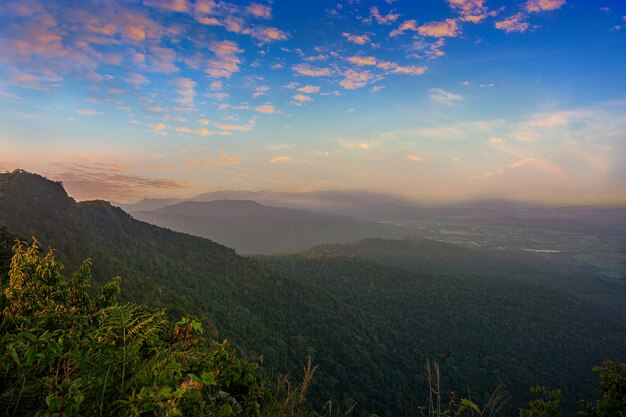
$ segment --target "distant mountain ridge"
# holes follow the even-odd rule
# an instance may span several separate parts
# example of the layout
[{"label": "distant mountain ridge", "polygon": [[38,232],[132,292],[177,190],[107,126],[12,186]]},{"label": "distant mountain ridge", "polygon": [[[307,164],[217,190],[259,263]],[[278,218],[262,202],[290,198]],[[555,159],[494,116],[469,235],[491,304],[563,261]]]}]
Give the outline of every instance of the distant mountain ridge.
[{"label": "distant mountain ridge", "polygon": [[330,213],[308,210],[266,206],[254,201],[246,200],[215,200],[207,202],[188,201],[167,206],[151,211],[137,211],[132,213],[135,218],[163,227],[182,232],[208,238],[235,249],[240,253],[261,254],[300,250],[315,244],[341,242],[371,237],[401,237],[411,232],[410,229]]}]

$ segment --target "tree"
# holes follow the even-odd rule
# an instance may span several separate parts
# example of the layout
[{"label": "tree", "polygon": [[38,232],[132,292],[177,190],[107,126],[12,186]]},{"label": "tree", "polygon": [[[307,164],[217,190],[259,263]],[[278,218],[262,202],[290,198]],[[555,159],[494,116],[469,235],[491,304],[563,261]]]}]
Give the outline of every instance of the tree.
[{"label": "tree", "polygon": [[601,398],[594,403],[587,401],[582,401],[580,405],[582,410],[577,415],[581,417],[626,417],[626,364],[622,363],[617,364],[607,359],[601,367],[595,367],[593,370],[599,372],[599,381],[601,394]]}]

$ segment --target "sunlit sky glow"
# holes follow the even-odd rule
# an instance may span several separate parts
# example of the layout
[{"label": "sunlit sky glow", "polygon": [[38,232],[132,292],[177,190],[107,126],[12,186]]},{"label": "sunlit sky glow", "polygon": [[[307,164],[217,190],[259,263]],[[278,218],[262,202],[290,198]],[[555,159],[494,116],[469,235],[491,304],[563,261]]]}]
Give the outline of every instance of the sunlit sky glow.
[{"label": "sunlit sky glow", "polygon": [[396,193],[424,202],[500,197],[561,204],[626,204],[626,2],[615,0],[477,0],[295,1],[131,0],[71,1],[1,0],[0,5],[0,171],[24,168],[62,181],[76,199],[102,198],[125,202],[156,196],[189,196],[216,189],[282,190],[363,189]]}]

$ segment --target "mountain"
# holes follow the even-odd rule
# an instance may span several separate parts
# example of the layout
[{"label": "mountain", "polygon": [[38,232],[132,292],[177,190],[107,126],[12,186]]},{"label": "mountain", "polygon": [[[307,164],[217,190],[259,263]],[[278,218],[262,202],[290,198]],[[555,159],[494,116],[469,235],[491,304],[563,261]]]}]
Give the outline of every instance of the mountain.
[{"label": "mountain", "polygon": [[409,229],[349,217],[314,211],[265,206],[253,201],[237,200],[218,200],[207,202],[185,202],[167,206],[156,210],[134,212],[133,216],[139,220],[178,231],[208,238],[235,249],[240,253],[270,254],[275,252],[299,250],[309,246],[324,243],[349,241],[369,237],[400,237],[410,233]]},{"label": "mountain", "polygon": [[149,198],[147,199],[143,199],[135,203],[131,204],[125,204],[121,203],[111,202],[112,205],[122,208],[125,212],[132,213],[138,211],[153,210],[183,201],[183,199],[178,199],[174,198],[170,199],[164,198]]},{"label": "mountain", "polygon": [[[221,200],[250,200],[268,206],[310,210],[375,220],[390,218],[390,213],[402,213],[407,216],[416,209],[410,201],[394,195],[357,190],[331,191],[293,192],[228,190],[222,190],[201,194],[183,201],[206,202]],[[129,213],[146,210],[155,210],[181,201],[166,199],[146,199],[133,204],[120,204],[119,206]]]},{"label": "mountain", "polygon": [[173,319],[188,314],[199,316],[209,337],[230,339],[251,359],[264,354],[263,367],[267,373],[289,372],[297,378],[308,355],[318,366],[310,397],[316,408],[330,399],[335,404],[357,403],[356,416],[364,416],[374,412],[381,416],[401,415],[408,403],[424,404],[428,391],[422,368],[426,357],[441,363],[443,389],[471,389],[472,400],[483,402],[499,382],[504,383],[512,401],[504,416],[516,414],[516,408],[530,398],[529,387],[536,384],[560,388],[571,411],[575,398],[590,398],[596,381],[589,369],[606,358],[619,359],[626,356],[626,322],[554,287],[524,280],[505,270],[492,275],[419,273],[362,259],[331,256],[306,257],[297,255],[265,257],[260,260],[238,256],[234,251],[207,239],[174,232],[133,219],[127,213],[102,201],[77,203],[67,195],[61,184],[21,170],[7,174],[0,174],[0,225],[22,237],[37,236],[43,248],[54,247],[58,258],[70,273],[86,258],[91,258],[96,280],[101,283],[116,275],[122,276],[122,297],[156,307],[166,307]]}]

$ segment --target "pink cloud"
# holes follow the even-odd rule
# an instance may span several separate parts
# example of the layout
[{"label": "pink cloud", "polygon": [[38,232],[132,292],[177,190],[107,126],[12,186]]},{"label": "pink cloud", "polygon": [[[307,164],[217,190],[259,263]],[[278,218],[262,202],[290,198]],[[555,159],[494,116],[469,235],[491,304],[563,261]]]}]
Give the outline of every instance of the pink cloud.
[{"label": "pink cloud", "polygon": [[196,82],[189,78],[180,77],[182,78],[177,78],[174,82],[178,88],[177,93],[179,96],[179,98],[175,100],[182,105],[187,106],[193,106],[194,102],[194,98],[196,93],[194,88],[196,84]]},{"label": "pink cloud", "polygon": [[344,78],[339,83],[342,87],[349,90],[361,88],[369,83],[372,77],[369,71],[356,71],[351,69],[347,69],[343,74]]},{"label": "pink cloud", "polygon": [[214,77],[222,77],[229,78],[234,73],[239,71],[240,58],[236,55],[242,52],[233,41],[215,41],[210,44],[208,48],[210,50],[214,53],[215,58],[208,60],[208,67],[205,72]]},{"label": "pink cloud", "polygon": [[318,68],[312,67],[307,64],[298,64],[291,67],[295,72],[300,75],[316,77],[321,77],[330,76],[332,73],[329,68]]},{"label": "pink cloud", "polygon": [[525,32],[529,27],[529,23],[522,21],[527,17],[522,13],[518,13],[495,23],[495,28],[503,30],[508,33],[511,32]]},{"label": "pink cloud", "polygon": [[529,12],[537,12],[554,10],[558,9],[563,6],[566,2],[566,0],[528,0],[524,8]]},{"label": "pink cloud", "polygon": [[377,64],[378,68],[382,69],[391,73],[399,74],[414,75],[418,76],[424,74],[427,69],[425,66],[403,66],[398,64],[394,62],[386,61],[382,61]]},{"label": "pink cloud", "polygon": [[130,84],[137,86],[148,83],[149,81],[146,77],[141,74],[135,73],[130,73],[124,80]]},{"label": "pink cloud", "polygon": [[445,38],[439,38],[434,42],[430,43],[424,38],[417,38],[413,44],[413,48],[417,53],[411,55],[411,57],[433,59],[446,55],[442,49],[445,44]]},{"label": "pink cloud", "polygon": [[310,94],[313,93],[319,93],[320,91],[320,87],[318,86],[311,85],[308,85],[298,88],[298,91],[302,91],[301,92]]},{"label": "pink cloud", "polygon": [[367,56],[352,56],[347,58],[348,61],[356,65],[361,66],[369,66],[376,65],[376,61],[377,62],[375,57]]},{"label": "pink cloud", "polygon": [[414,20],[407,20],[402,23],[398,28],[390,32],[389,36],[392,37],[396,37],[402,34],[407,31],[417,31],[417,22]]},{"label": "pink cloud", "polygon": [[379,24],[389,25],[397,20],[400,16],[399,14],[389,13],[386,15],[381,15],[378,9],[379,8],[375,6],[370,8],[370,18],[367,20],[371,21],[373,19]]},{"label": "pink cloud", "polygon": [[356,44],[361,45],[362,45],[370,41],[370,38],[366,35],[356,35],[345,32],[341,34],[349,41]]},{"label": "pink cloud", "polygon": [[148,68],[154,72],[171,73],[179,72],[179,68],[174,64],[177,59],[176,53],[174,49],[157,46],[152,46],[150,49],[150,55],[148,55],[148,59],[149,63]]},{"label": "pink cloud", "polygon": [[220,129],[223,130],[232,131],[236,131],[243,132],[250,131],[253,129],[253,125],[249,123],[249,124],[244,125],[224,124],[219,124],[215,125]]},{"label": "pink cloud", "polygon": [[260,40],[264,42],[269,42],[288,39],[288,35],[284,32],[276,28],[272,27],[256,27],[251,30],[251,36],[256,39]]},{"label": "pink cloud", "polygon": [[59,171],[50,175],[51,178],[61,180],[71,195],[80,200],[91,199],[108,199],[115,200],[131,198],[142,195],[150,190],[177,190],[186,188],[187,184],[183,182],[159,178],[152,178],[125,172],[119,165],[98,163],[52,164],[59,167]]},{"label": "pink cloud", "polygon": [[458,36],[459,30],[458,24],[455,19],[447,19],[442,22],[433,22],[427,23],[418,27],[418,31],[420,35],[424,36],[437,37],[454,37]]},{"label": "pink cloud", "polygon": [[495,15],[495,12],[489,12],[487,8],[484,4],[485,0],[447,0],[450,7],[461,16],[461,20],[474,23],[478,23],[486,18],[486,17]]},{"label": "pink cloud", "polygon": [[162,8],[171,11],[182,12],[186,12],[190,9],[187,0],[144,0],[144,4],[148,6],[153,7]]},{"label": "pink cloud", "polygon": [[271,9],[269,6],[263,5],[256,3],[252,3],[246,7],[246,11],[253,16],[259,18],[263,18],[267,19],[271,17]]},{"label": "pink cloud", "polygon": [[303,94],[295,94],[297,95],[293,95],[293,99],[301,103],[310,101],[312,100],[311,97],[308,96]]},{"label": "pink cloud", "polygon": [[262,105],[255,107],[255,111],[260,113],[269,114],[273,114],[278,113],[278,111],[273,105],[269,104],[264,104],[266,105]]}]

